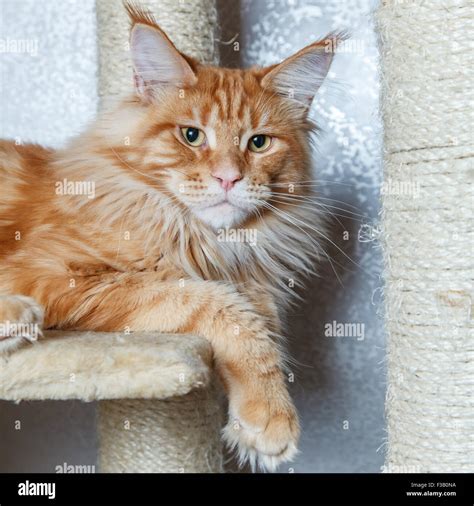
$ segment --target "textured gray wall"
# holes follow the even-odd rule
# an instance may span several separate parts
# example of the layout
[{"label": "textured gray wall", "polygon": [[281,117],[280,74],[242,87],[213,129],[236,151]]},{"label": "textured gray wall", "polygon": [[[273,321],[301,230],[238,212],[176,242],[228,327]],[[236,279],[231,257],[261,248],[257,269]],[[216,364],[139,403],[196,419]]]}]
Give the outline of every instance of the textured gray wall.
[{"label": "textured gray wall", "polygon": [[[314,156],[314,171],[324,203],[334,215],[330,239],[336,244],[326,249],[333,262],[322,266],[320,278],[312,280],[303,295],[304,303],[297,305],[287,319],[290,352],[295,359],[293,393],[302,417],[303,431],[300,455],[291,466],[282,466],[281,472],[378,472],[383,462],[383,450],[377,451],[384,441],[384,331],[379,309],[381,289],[381,254],[377,245],[378,195],[381,177],[378,111],[377,55],[370,14],[374,0],[319,1],[301,0],[244,0],[240,3],[219,0],[223,29],[220,40],[226,42],[238,33],[239,51],[232,45],[220,44],[224,62],[230,65],[270,64],[278,61],[332,30],[351,29],[353,43],[337,56],[327,85],[322,88],[314,105],[314,116],[324,132]],[[31,0],[0,0],[3,15],[1,37],[37,38],[40,49],[38,55],[1,55],[1,136],[20,135],[56,146],[74,132],[80,130],[94,113],[96,105],[94,39],[89,27],[94,27],[93,0],[81,1],[82,17],[70,17],[67,12],[78,12],[76,1],[48,0],[40,4]],[[68,402],[23,403],[18,406],[0,401],[0,471],[53,471],[55,466],[62,463],[86,465],[95,463],[94,405]],[[325,324],[333,322],[358,324],[364,334],[330,337],[325,335]],[[72,100],[63,99],[58,115],[51,107],[51,96],[59,92],[63,98],[72,95],[81,98],[79,106]],[[73,30],[72,39],[67,38],[62,18],[68,19]],[[22,420],[22,430],[15,430],[14,420]],[[48,26],[55,29],[46,36]]]}]

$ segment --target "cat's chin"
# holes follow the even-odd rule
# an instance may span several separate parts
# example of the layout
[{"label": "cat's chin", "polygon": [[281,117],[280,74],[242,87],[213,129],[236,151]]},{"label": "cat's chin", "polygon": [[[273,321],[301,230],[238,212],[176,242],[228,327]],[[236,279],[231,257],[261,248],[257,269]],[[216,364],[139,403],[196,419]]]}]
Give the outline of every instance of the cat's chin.
[{"label": "cat's chin", "polygon": [[200,209],[193,210],[194,214],[202,221],[216,230],[224,228],[228,228],[236,226],[242,223],[248,216],[248,211],[242,208],[236,206],[228,202],[224,202],[219,204]]}]

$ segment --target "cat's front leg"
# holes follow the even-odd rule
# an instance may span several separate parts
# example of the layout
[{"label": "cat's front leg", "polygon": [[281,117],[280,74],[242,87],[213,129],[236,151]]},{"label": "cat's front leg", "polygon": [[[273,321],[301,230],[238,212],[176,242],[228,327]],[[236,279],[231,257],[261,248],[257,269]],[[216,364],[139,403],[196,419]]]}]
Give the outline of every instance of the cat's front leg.
[{"label": "cat's front leg", "polygon": [[61,311],[61,303],[65,306],[64,316],[52,315],[59,327],[63,318],[71,328],[90,330],[119,331],[128,328],[132,331],[156,331],[182,334],[193,333],[209,340],[213,348],[217,368],[228,392],[229,402],[229,421],[224,430],[225,441],[238,451],[241,460],[268,470],[273,470],[282,462],[290,460],[296,454],[299,429],[297,414],[288,392],[283,372],[281,351],[268,327],[268,317],[262,316],[246,296],[242,294],[232,285],[226,283],[205,281],[164,282],[150,272],[121,275],[117,282],[99,283],[92,287],[90,277],[84,289],[78,284],[71,294],[75,302],[62,295],[60,304],[54,304],[55,309]]},{"label": "cat's front leg", "polygon": [[0,298],[0,355],[10,353],[17,349],[23,345],[36,340],[42,335],[42,329],[44,310],[33,298],[20,295],[2,295]]},{"label": "cat's front leg", "polygon": [[280,334],[282,331],[282,325],[280,317],[280,312],[277,301],[266,286],[257,283],[252,280],[247,280],[244,284],[239,286],[239,292],[249,299],[254,308],[258,314],[265,318],[266,325],[273,333]]},{"label": "cat's front leg", "polygon": [[[297,443],[299,435],[299,424],[295,408],[288,392],[282,367],[282,353],[268,325],[269,315],[256,310],[255,305],[231,285],[209,282],[188,282],[181,288],[174,288],[168,292],[166,299],[172,301],[175,312],[185,317],[176,331],[196,333],[208,339],[213,347],[217,367],[228,391],[229,403],[229,419],[223,433],[225,440],[230,447],[236,449],[242,463],[249,462],[251,466],[273,471],[282,462],[291,460],[297,452]],[[156,312],[163,315],[157,303]]]}]

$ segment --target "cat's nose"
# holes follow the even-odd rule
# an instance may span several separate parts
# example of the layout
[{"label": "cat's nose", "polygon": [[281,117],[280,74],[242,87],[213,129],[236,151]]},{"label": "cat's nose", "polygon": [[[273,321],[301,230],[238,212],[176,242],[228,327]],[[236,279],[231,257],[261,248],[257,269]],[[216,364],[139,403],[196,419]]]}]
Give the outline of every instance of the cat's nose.
[{"label": "cat's nose", "polygon": [[218,169],[210,174],[216,179],[217,179],[221,186],[225,191],[229,191],[235,184],[237,182],[243,178],[239,170],[234,168],[225,168],[223,169]]}]

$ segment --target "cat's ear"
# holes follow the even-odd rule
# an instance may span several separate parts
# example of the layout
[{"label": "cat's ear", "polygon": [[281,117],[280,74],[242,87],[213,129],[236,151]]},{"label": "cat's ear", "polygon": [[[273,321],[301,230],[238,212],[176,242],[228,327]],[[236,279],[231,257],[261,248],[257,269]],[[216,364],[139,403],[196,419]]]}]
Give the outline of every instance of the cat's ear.
[{"label": "cat's ear", "polygon": [[130,16],[132,24],[130,36],[130,47],[137,93],[143,98],[148,100],[153,96],[153,92],[163,87],[170,86],[181,88],[192,86],[196,82],[197,78],[188,61],[177,49],[165,33],[159,27],[151,14],[132,4],[124,4]]},{"label": "cat's ear", "polygon": [[316,93],[322,84],[328,73],[338,42],[345,39],[345,35],[332,34],[304,48],[281,63],[267,68],[261,83],[263,87],[269,88],[274,92],[293,101],[304,109],[308,110]]}]

